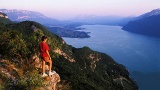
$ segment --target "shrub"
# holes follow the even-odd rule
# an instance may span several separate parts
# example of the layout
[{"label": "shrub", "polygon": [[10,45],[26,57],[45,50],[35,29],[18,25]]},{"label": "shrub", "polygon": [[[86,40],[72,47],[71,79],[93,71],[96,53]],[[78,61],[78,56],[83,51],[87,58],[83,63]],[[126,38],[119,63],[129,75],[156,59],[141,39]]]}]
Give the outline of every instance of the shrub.
[{"label": "shrub", "polygon": [[25,75],[22,76],[16,79],[11,79],[8,84],[7,88],[10,88],[12,90],[32,90],[42,86],[43,80],[40,76],[36,70],[35,70],[31,72],[26,72]]}]

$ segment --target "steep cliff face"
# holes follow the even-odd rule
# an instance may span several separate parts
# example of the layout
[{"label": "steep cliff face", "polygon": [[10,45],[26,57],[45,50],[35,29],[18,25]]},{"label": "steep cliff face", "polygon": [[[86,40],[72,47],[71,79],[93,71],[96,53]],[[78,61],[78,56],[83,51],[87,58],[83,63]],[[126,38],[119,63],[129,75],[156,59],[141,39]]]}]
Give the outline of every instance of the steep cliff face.
[{"label": "steep cliff face", "polygon": [[[79,48],[75,48],[66,44],[64,40],[56,35],[49,32],[48,30],[38,23],[35,22],[25,21],[26,22],[7,24],[0,24],[0,38],[1,43],[0,44],[0,49],[1,61],[0,68],[3,72],[0,73],[1,77],[0,81],[0,85],[2,89],[11,88],[26,89],[24,88],[31,89],[42,88],[43,84],[45,80],[52,80],[52,78],[43,78],[39,77],[41,72],[40,65],[36,63],[36,60],[32,57],[39,56],[38,46],[40,39],[43,35],[48,35],[48,43],[50,47],[50,51],[53,62],[53,67],[52,69],[56,71],[60,77],[62,81],[56,86],[65,90],[71,90],[69,89],[78,90],[84,90],[88,89],[93,90],[137,90],[138,88],[134,81],[130,78],[129,73],[124,66],[117,63],[109,56],[103,53],[98,52],[94,51],[87,47]],[[11,72],[7,71],[4,74],[5,68]],[[7,76],[6,77],[7,73],[12,73]],[[15,82],[16,79],[16,84]]]}]

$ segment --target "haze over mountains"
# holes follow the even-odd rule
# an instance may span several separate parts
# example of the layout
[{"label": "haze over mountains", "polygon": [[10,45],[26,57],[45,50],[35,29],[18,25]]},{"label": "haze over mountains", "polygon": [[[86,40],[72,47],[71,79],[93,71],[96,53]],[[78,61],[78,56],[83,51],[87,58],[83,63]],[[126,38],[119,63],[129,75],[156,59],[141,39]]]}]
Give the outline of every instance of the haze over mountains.
[{"label": "haze over mountains", "polygon": [[[123,28],[121,29],[135,33],[152,36],[160,37],[160,9],[155,9],[151,11],[141,15],[137,17],[128,17],[110,16],[93,16],[95,15],[82,16],[84,15],[78,16],[70,20],[65,21],[61,21],[54,18],[50,18],[40,13],[32,11],[22,10],[14,10],[0,9],[0,12],[7,14],[10,20],[15,21],[26,21],[24,20],[36,21],[40,23],[49,27],[51,26],[55,26],[51,28],[50,27],[50,31],[51,31],[62,37],[68,37],[79,38],[83,38],[90,37],[86,34],[88,33],[82,33],[78,31],[74,31],[72,30],[77,30],[77,26],[92,24],[109,25],[114,25],[123,26]],[[61,34],[64,32],[65,32],[65,34]],[[70,34],[68,33],[72,33],[72,35]],[[56,28],[53,28],[55,27],[56,25]],[[78,35],[81,34],[81,36]]]},{"label": "haze over mountains", "polygon": [[33,11],[21,10],[15,10],[17,9],[12,10],[4,9],[0,9],[0,12],[7,14],[10,20],[13,21],[26,21],[27,20],[36,21],[42,24],[50,24],[50,23],[54,24],[59,22],[59,20],[52,18],[50,18],[38,12]]},{"label": "haze over mountains", "polygon": [[[34,11],[20,10],[15,10],[17,9],[12,10],[4,9],[0,9],[0,12],[7,14],[10,20],[15,21],[21,21],[30,20],[34,21],[33,20],[38,22],[42,24],[51,24],[53,25],[58,24],[58,26],[60,22],[64,24],[68,24],[69,22],[69,24],[73,22],[78,22],[84,24],[108,24],[113,25],[117,24],[117,22],[123,19],[124,19],[124,17],[114,16],[100,16],[90,15],[86,16],[84,15],[78,16],[70,20],[61,21],[54,18],[50,18],[40,13]],[[132,17],[128,17],[126,18],[130,18]]]}]

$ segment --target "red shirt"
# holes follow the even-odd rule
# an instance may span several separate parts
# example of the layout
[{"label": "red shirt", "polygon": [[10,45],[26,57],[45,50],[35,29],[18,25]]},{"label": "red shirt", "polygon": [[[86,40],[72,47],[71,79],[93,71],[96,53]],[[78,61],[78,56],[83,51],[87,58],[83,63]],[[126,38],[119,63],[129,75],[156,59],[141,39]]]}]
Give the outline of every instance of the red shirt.
[{"label": "red shirt", "polygon": [[39,45],[39,46],[41,57],[48,57],[48,54],[45,52],[48,50],[50,50],[48,44],[43,42],[42,41]]}]

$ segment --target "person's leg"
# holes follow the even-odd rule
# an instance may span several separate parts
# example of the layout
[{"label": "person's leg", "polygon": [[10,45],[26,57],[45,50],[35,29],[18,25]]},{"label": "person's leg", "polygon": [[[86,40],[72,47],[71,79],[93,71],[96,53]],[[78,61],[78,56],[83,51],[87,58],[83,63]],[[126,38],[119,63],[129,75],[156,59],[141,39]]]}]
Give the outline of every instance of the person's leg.
[{"label": "person's leg", "polygon": [[50,57],[44,57],[44,61],[48,63],[49,65],[49,71],[51,71],[52,65],[52,61],[48,58]]},{"label": "person's leg", "polygon": [[46,61],[42,60],[42,77],[48,76],[45,72],[45,62]]},{"label": "person's leg", "polygon": [[54,70],[52,73],[52,60],[49,60],[49,75],[52,75],[56,73]]},{"label": "person's leg", "polygon": [[52,72],[52,60],[49,59],[49,57],[45,57],[44,59],[46,63],[47,61],[49,64],[49,75],[51,75],[55,73],[56,72]]},{"label": "person's leg", "polygon": [[52,67],[52,60],[49,60],[49,70],[51,73]]},{"label": "person's leg", "polygon": [[42,72],[44,75],[45,71],[45,62],[46,61],[42,60]]}]

